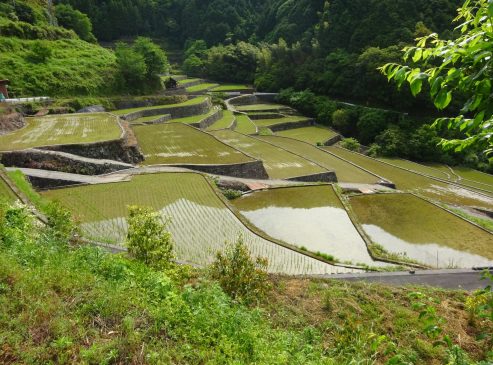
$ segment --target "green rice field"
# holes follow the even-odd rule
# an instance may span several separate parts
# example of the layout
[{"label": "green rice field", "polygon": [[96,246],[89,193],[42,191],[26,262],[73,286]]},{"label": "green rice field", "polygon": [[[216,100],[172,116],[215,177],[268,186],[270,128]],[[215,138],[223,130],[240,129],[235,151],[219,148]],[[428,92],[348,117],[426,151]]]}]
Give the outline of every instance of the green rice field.
[{"label": "green rice field", "polygon": [[232,201],[236,208],[254,225],[271,236],[312,252],[318,252],[329,255],[341,260],[370,265],[376,264],[369,254],[365,242],[352,223],[344,207],[331,186],[327,185],[311,186],[273,189],[256,192],[246,195]]},{"label": "green rice field", "polygon": [[[379,158],[379,160],[401,167],[420,173],[424,174],[445,180],[451,181],[466,187],[483,190],[487,193],[493,193],[493,185],[487,182],[491,181],[492,176],[466,167],[455,167],[451,168],[445,165],[437,164],[433,164],[425,165],[406,160],[394,158]],[[466,178],[471,176],[471,179]]]},{"label": "green rice field", "polygon": [[133,129],[145,157],[144,165],[167,164],[231,164],[249,162],[253,159],[227,145],[224,144],[212,136],[182,123],[168,123],[162,124],[143,126],[134,126]]},{"label": "green rice field", "polygon": [[235,131],[243,134],[253,134],[257,133],[257,127],[249,117],[245,115],[237,115],[236,117],[237,123],[237,127],[236,125]]},{"label": "green rice field", "polygon": [[122,136],[122,131],[117,119],[114,115],[106,113],[96,113],[94,114],[82,114],[58,115],[30,118],[26,118],[27,125],[23,128],[4,135],[0,135],[0,150],[7,151],[21,150],[30,148],[46,146],[85,143],[93,143],[118,139]]},{"label": "green rice field", "polygon": [[326,170],[313,163],[282,149],[257,139],[228,130],[224,130],[211,133],[226,143],[262,161],[267,172],[272,179],[284,179],[326,172]]},{"label": "green rice field", "polygon": [[311,120],[312,119],[301,116],[286,116],[286,117],[274,119],[263,119],[253,120],[254,123],[259,127],[266,127],[273,126],[279,124],[289,123],[293,123]]},{"label": "green rice field", "polygon": [[223,249],[226,242],[234,242],[241,235],[251,251],[253,255],[269,258],[269,271],[290,274],[312,274],[354,271],[324,263],[278,245],[259,236],[248,230],[215,193],[213,189],[202,175],[190,173],[167,173],[169,174],[136,175],[129,182],[95,185],[48,191],[43,193],[45,197],[59,201],[76,215],[81,222],[84,235],[88,238],[102,242],[122,243],[125,239],[127,227],[127,206],[132,205],[148,206],[160,212],[165,222],[170,217],[169,229],[175,242],[174,249],[178,260],[195,264],[206,265],[212,261],[216,252]]},{"label": "green rice field", "polygon": [[205,119],[213,115],[219,111],[215,108],[212,108],[208,113],[186,117],[173,119],[169,120],[170,123],[194,124],[199,123]]},{"label": "green rice field", "polygon": [[194,98],[193,98],[182,103],[176,104],[170,104],[160,105],[149,107],[143,107],[135,108],[123,109],[112,111],[112,113],[121,116],[135,112],[143,110],[151,110],[165,108],[172,108],[200,104],[204,102],[208,99],[208,96],[202,96]]},{"label": "green rice field", "polygon": [[378,194],[356,196],[349,198],[352,208],[364,229],[373,241],[381,245],[388,251],[393,253],[404,254],[411,258],[428,265],[441,268],[454,267],[468,267],[489,265],[493,264],[493,235],[446,211],[424,200],[410,194]]},{"label": "green rice field", "polygon": [[224,129],[228,129],[233,123],[235,119],[233,112],[225,110],[223,112],[223,117],[219,120],[217,121],[208,128],[206,129],[209,131],[219,130]]},{"label": "green rice field", "polygon": [[250,89],[250,87],[246,85],[236,84],[230,84],[226,85],[223,85],[216,87],[211,90],[213,92],[220,92],[237,91],[246,90]]},{"label": "green rice field", "polygon": [[261,136],[260,138],[279,147],[283,148],[287,150],[305,157],[305,158],[315,162],[330,171],[335,171],[339,182],[370,184],[376,183],[381,179],[335,156],[325,152],[312,145],[293,139],[274,136]]},{"label": "green rice field", "polygon": [[451,172],[447,168],[443,169],[434,167],[435,166],[430,166],[424,165],[407,160],[396,158],[378,158],[378,160],[389,163],[393,165],[430,176],[445,180],[451,180]]},{"label": "green rice field", "polygon": [[305,142],[315,145],[318,143],[323,143],[328,140],[338,135],[336,132],[330,129],[319,126],[311,126],[309,127],[305,127],[276,132],[276,135],[291,138]]},{"label": "green rice field", "polygon": [[183,86],[185,86],[192,83],[197,82],[202,80],[198,78],[193,78],[191,79],[186,79],[178,81],[178,85]]},{"label": "green rice field", "polygon": [[201,84],[200,84],[186,88],[186,91],[189,92],[194,92],[205,91],[218,86],[220,85],[213,83],[203,83]]},{"label": "green rice field", "polygon": [[337,147],[333,146],[323,148],[337,156],[344,158],[389,180],[396,184],[399,190],[415,192],[427,198],[447,204],[459,206],[470,206],[483,208],[493,210],[493,198],[462,187],[442,182],[389,165],[375,159]]},{"label": "green rice field", "polygon": [[266,111],[284,109],[289,108],[284,105],[276,104],[253,104],[249,105],[244,105],[236,106],[235,108],[239,111]]}]

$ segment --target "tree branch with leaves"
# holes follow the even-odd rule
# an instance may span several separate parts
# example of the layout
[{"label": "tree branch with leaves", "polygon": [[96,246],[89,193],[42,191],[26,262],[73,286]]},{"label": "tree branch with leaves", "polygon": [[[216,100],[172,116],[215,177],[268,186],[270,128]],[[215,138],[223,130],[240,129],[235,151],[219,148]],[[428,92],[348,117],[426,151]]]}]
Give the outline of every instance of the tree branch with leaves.
[{"label": "tree branch with leaves", "polygon": [[436,120],[432,126],[439,128],[447,128],[459,137],[452,139],[441,139],[441,147],[459,152],[469,149],[480,149],[490,155],[493,151],[493,103],[492,88],[493,66],[493,0],[467,0],[459,10],[455,22],[461,23],[454,29],[459,35],[453,40],[441,40],[436,33],[417,39],[417,46],[405,47],[403,59],[408,65],[389,63],[380,68],[381,72],[396,82],[399,88],[407,82],[414,96],[422,92],[424,83],[429,85],[430,95],[437,109],[442,110],[448,107],[454,98],[465,98],[459,114],[454,117],[443,117]]}]

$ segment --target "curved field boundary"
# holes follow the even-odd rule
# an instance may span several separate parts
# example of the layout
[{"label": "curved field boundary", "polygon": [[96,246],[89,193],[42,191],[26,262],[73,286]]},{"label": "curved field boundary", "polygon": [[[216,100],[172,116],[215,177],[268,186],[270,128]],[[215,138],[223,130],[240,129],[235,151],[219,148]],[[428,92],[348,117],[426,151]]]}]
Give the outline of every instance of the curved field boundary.
[{"label": "curved field boundary", "polygon": [[[353,163],[333,154],[330,155],[349,164],[350,164],[359,169],[379,179],[384,181],[388,181],[388,180],[381,177],[382,176],[377,175],[372,172],[361,167]],[[296,153],[288,150],[288,149],[278,146],[266,140],[262,139],[259,139],[274,146],[276,146],[286,151],[296,155],[302,157],[307,160],[320,166],[327,170],[327,169],[316,162],[306,157]],[[305,144],[311,147],[312,148],[314,147],[326,153],[328,153],[328,151],[326,151],[311,144],[310,143],[298,140],[289,137],[277,136],[273,136],[276,138],[282,138],[287,140],[291,140]],[[337,171],[335,171],[335,172],[337,176]],[[253,137],[251,138],[257,138],[255,137],[251,136]]]},{"label": "curved field boundary", "polygon": [[[235,110],[234,112],[233,110],[234,115],[238,116],[242,116],[244,118],[248,119],[248,122],[254,127],[255,131],[253,134],[257,134],[259,133],[259,129],[257,125],[252,121],[248,115],[248,114],[241,112],[239,112]],[[236,126],[234,130],[239,133],[241,133],[242,132],[236,131],[237,127]]]},{"label": "curved field boundary", "polygon": [[[317,167],[323,171],[318,171],[312,174],[303,175],[297,177],[305,178],[309,176],[318,176],[321,174],[326,174],[327,172],[326,178],[326,182],[333,180],[333,171],[330,171],[326,168],[317,163],[307,159],[300,155],[287,150],[277,146],[269,142],[263,140],[252,135],[246,135],[240,132],[232,131],[232,133],[235,133],[245,138],[249,138],[257,141],[261,144],[265,144],[272,148],[276,150],[280,150],[285,153],[295,156],[296,158],[313,165]],[[298,176],[289,176],[281,179],[285,180],[292,179]]]},{"label": "curved field boundary", "polygon": [[208,113],[207,112],[211,109],[212,105],[210,98],[205,98],[201,103],[181,106],[179,105],[171,107],[167,106],[159,107],[153,107],[132,112],[122,115],[121,118],[129,122],[133,121],[137,119],[145,117],[149,117],[159,115],[170,114],[172,119]]},{"label": "curved field boundary", "polygon": [[[327,268],[320,271],[331,272],[330,268],[338,268],[350,271],[363,271],[366,269],[356,266],[339,264],[335,265],[320,258],[306,253],[292,247],[280,241],[268,237],[268,235],[262,234],[253,227],[248,224],[246,224],[244,219],[233,207],[232,208],[210,180],[202,174],[198,174],[193,172],[188,173],[178,173],[181,174],[193,174],[201,177],[210,191],[212,199],[218,199],[217,203],[225,209],[225,213],[238,222],[238,226],[241,227],[255,237],[273,244],[273,249],[277,248],[278,250],[287,249],[286,253],[290,252],[297,255],[300,259],[305,258],[308,260],[316,260],[312,263],[319,263],[315,267],[319,269],[325,267]],[[303,263],[297,259],[292,267],[289,263],[286,268],[300,268],[300,274],[296,274],[299,275],[308,274],[313,271],[314,267],[310,261]],[[118,250],[117,246],[101,244],[104,247],[114,248]],[[256,243],[258,249],[262,247],[261,242]],[[303,269],[297,264],[305,265]],[[180,227],[183,231],[187,227]],[[279,265],[279,260],[277,260],[277,265]],[[277,253],[282,253],[282,251],[278,251]],[[67,190],[65,189],[56,189],[59,190]],[[125,248],[121,247],[120,250]],[[199,212],[199,214],[205,214]],[[98,244],[96,241],[94,244]],[[276,264],[274,264],[275,269]],[[288,271],[283,272],[288,273]]]},{"label": "curved field boundary", "polygon": [[[439,204],[432,200],[413,192],[377,192],[372,195],[406,195],[413,196],[418,199],[430,204],[439,209],[467,223],[484,232],[489,234],[493,234],[492,232],[485,228],[457,214],[444,206]],[[361,234],[369,241],[367,242],[373,243],[372,239],[368,236],[363,228],[361,223],[356,217],[356,215],[352,209],[350,199],[353,196],[364,196],[367,194],[353,194],[346,202],[348,213],[355,222],[355,224],[361,232]],[[400,262],[394,261],[394,263],[419,268],[428,268],[431,266],[420,264],[416,264],[405,262]],[[392,260],[382,258],[381,260],[388,262],[392,262]],[[370,248],[369,250],[370,254],[377,257],[379,256],[372,254]],[[351,213],[350,215],[349,210]]]},{"label": "curved field boundary", "polygon": [[[302,155],[301,154],[290,151],[287,149],[276,145],[267,140],[253,136],[248,136],[250,137],[260,141],[268,144],[274,147],[279,148],[291,154],[295,155],[308,161],[327,171],[336,173],[333,171],[329,170],[325,167],[313,160],[309,159]],[[304,175],[307,176],[311,176],[309,175]],[[337,182],[337,181],[338,180],[334,181]],[[278,136],[273,136],[276,137]]]},{"label": "curved field boundary", "polygon": [[219,109],[215,108],[215,112],[213,114],[206,117],[199,122],[190,124],[191,126],[199,128],[205,130],[223,117],[223,113],[222,109]]},{"label": "curved field boundary", "polygon": [[[293,251],[312,258],[322,262],[328,264],[345,268],[356,269],[362,269],[361,267],[354,265],[348,265],[336,263],[333,263],[310,252],[304,251],[295,246],[285,242],[281,240],[276,239],[272,237],[254,225],[241,214],[241,212],[232,205],[228,201],[217,187],[211,181],[208,177],[202,175],[206,180],[211,188],[222,202],[228,210],[230,210],[250,232],[263,238],[273,243]],[[332,187],[333,189],[333,184],[324,184]],[[279,188],[288,188],[286,187],[276,187]]]},{"label": "curved field boundary", "polygon": [[[404,261],[394,260],[384,257],[377,255],[371,250],[370,246],[374,244],[373,240],[371,239],[363,228],[361,223],[354,212],[348,198],[346,200],[340,193],[340,192],[336,190],[336,194],[343,205],[352,223],[357,230],[360,235],[366,243],[367,250],[369,254],[375,261],[379,261],[398,265],[411,267],[421,269],[427,269],[430,267],[420,263],[416,263]],[[355,194],[352,196],[362,195],[366,195],[364,194]],[[404,193],[399,193],[389,193],[392,194],[402,194]],[[386,194],[384,193],[378,193],[381,194]]]},{"label": "curved field boundary", "polygon": [[[342,149],[351,153],[359,155],[373,160],[377,162],[403,170],[409,173],[411,173],[427,178],[440,182],[456,186],[484,196],[491,199],[493,196],[486,194],[484,190],[478,189],[463,185],[459,184],[456,182],[446,180],[431,176],[418,172],[408,169],[383,161],[374,158],[360,153],[348,150],[337,146],[333,146],[336,148]],[[331,151],[324,151],[329,153]]]},{"label": "curved field boundary", "polygon": [[[371,239],[367,236],[365,231],[359,226],[351,215],[347,204],[337,188],[331,183],[321,183],[314,185],[304,185],[282,186],[271,187],[257,190],[254,192],[261,191],[278,190],[282,189],[303,188],[311,186],[330,186],[341,205],[350,219],[351,223],[363,240],[367,251],[369,255],[374,261],[392,264],[423,268],[423,266],[409,264],[376,257],[369,248],[369,243],[372,243]],[[256,231],[261,232],[263,236],[267,237],[272,241],[279,242],[285,245],[293,247],[293,249],[302,253],[307,253],[311,256],[317,257],[321,260],[327,262],[326,259],[319,257],[314,253],[309,251],[304,251],[297,247],[278,239],[272,237],[254,225],[247,219],[246,219],[236,207],[227,202],[227,206],[231,205],[233,211],[236,210],[238,214],[242,216],[243,220],[247,222],[245,225],[252,225]],[[336,264],[333,265],[340,265],[344,267],[348,267],[346,264]],[[377,270],[370,268],[365,269],[369,271],[377,271]],[[244,193],[244,194],[248,194],[252,191]],[[356,264],[354,267],[358,267]]]}]

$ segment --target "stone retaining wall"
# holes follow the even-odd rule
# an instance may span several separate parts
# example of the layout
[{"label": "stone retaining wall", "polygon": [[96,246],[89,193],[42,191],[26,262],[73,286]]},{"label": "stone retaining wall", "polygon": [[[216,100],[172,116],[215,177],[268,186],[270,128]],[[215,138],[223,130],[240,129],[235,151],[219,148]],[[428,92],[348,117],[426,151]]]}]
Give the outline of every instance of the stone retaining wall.
[{"label": "stone retaining wall", "polygon": [[279,113],[274,113],[256,114],[249,114],[247,113],[249,118],[252,120],[274,119],[279,119],[284,117],[284,115]]},{"label": "stone retaining wall", "polygon": [[293,129],[312,126],[315,125],[315,121],[312,119],[303,121],[296,122],[292,122],[276,124],[268,127],[270,129],[274,132],[276,132]]},{"label": "stone retaining wall", "polygon": [[66,153],[35,149],[28,149],[28,150],[8,152],[2,154],[0,162],[7,167],[29,168],[63,172],[84,175],[98,175],[123,170],[132,167],[132,165],[124,164],[120,164],[116,161],[100,160],[102,161],[94,161]]},{"label": "stone retaining wall", "polygon": [[132,130],[127,123],[120,123],[123,130],[122,139],[84,144],[75,144],[54,146],[50,146],[39,148],[45,150],[58,151],[80,156],[95,159],[107,159],[132,164],[137,164],[143,161],[144,157],[140,149],[136,138]]},{"label": "stone retaining wall", "polygon": [[211,126],[212,125],[223,117],[223,113],[222,109],[218,109],[215,113],[205,118],[198,123],[190,124],[191,126],[204,130]]},{"label": "stone retaining wall", "polygon": [[27,176],[27,178],[33,187],[34,187],[38,190],[46,190],[64,187],[72,186],[76,185],[80,185],[80,182],[71,181],[37,177],[31,176]]},{"label": "stone retaining wall", "polygon": [[290,181],[309,182],[338,182],[337,176],[335,172],[333,171],[330,171],[326,172],[309,175],[290,178],[286,179],[286,180]]},{"label": "stone retaining wall", "polygon": [[188,164],[178,165],[172,165],[175,167],[180,167],[198,171],[206,173],[211,174],[235,177],[241,178],[260,179],[270,179],[263,165],[262,161],[253,161],[239,164],[223,165],[192,165]]},{"label": "stone retaining wall", "polygon": [[339,142],[343,139],[341,135],[339,134],[335,136],[324,142],[324,145],[327,146],[331,146]]},{"label": "stone retaining wall", "polygon": [[170,114],[166,114],[154,120],[146,122],[141,123],[145,125],[161,124],[165,123],[172,119]]},{"label": "stone retaining wall", "polygon": [[150,109],[146,109],[127,114],[121,117],[128,122],[130,122],[140,118],[153,116],[165,114],[170,114],[172,119],[188,117],[190,116],[204,114],[210,111],[212,105],[210,99],[206,99],[205,101],[199,104],[173,107],[169,107],[163,106],[162,108]]}]

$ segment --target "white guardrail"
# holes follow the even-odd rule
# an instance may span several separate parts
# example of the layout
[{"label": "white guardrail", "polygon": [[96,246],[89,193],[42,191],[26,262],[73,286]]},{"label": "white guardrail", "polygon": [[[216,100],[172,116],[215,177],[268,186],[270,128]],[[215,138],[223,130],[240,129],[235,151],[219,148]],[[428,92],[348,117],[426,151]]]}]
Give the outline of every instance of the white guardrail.
[{"label": "white guardrail", "polygon": [[16,104],[30,102],[36,102],[49,101],[52,99],[49,97],[29,97],[27,98],[12,98],[1,100],[0,99],[0,104],[3,103],[12,104]]}]

